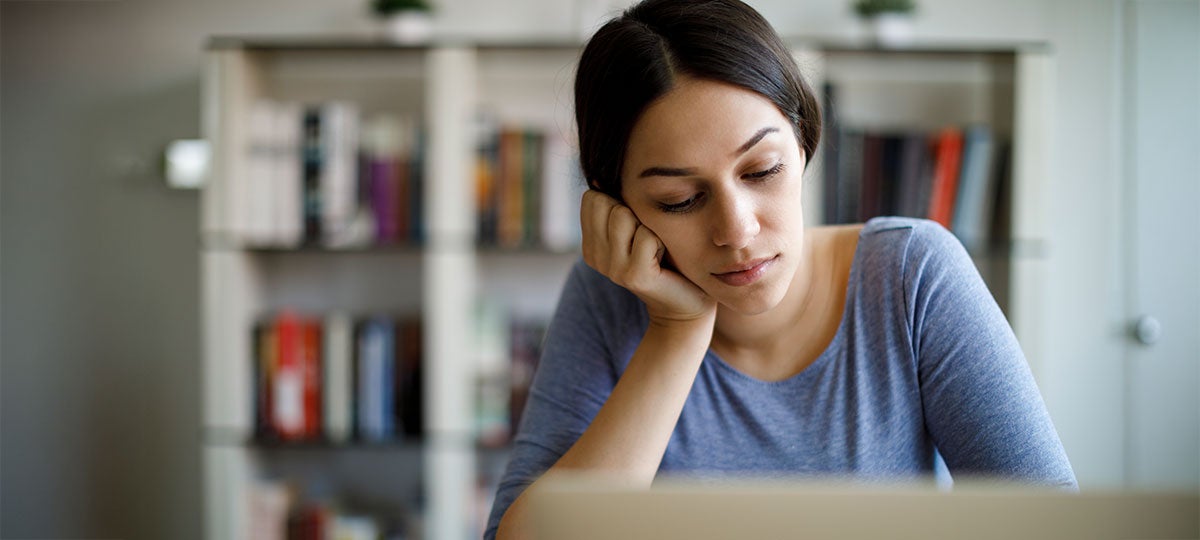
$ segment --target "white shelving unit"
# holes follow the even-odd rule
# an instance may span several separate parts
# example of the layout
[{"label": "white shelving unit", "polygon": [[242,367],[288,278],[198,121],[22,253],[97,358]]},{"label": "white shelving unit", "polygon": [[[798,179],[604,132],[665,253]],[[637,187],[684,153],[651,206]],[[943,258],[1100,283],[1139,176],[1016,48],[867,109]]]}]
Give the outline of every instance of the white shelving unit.
[{"label": "white shelving unit", "polygon": [[[215,39],[208,54],[203,128],[214,147],[214,171],[204,194],[202,220],[204,397],[206,538],[246,538],[250,488],[259,477],[316,478],[332,490],[353,489],[390,503],[411,508],[417,498],[424,501],[423,534],[430,538],[469,538],[479,532],[475,523],[476,448],[473,436],[474,353],[469,348],[474,303],[480,295],[499,299],[518,312],[548,317],[574,255],[570,253],[488,251],[480,256],[475,246],[474,147],[473,123],[478,110],[510,123],[570,131],[569,109],[560,92],[570,82],[577,45],[441,45],[413,48],[360,40]],[[365,114],[380,112],[424,119],[428,138],[425,184],[426,242],[421,248],[257,250],[245,244],[245,152],[250,105],[260,98],[293,102],[353,101]],[[425,436],[421,443],[374,446],[260,448],[252,443],[251,329],[256,318],[283,308],[315,314],[338,308],[353,313],[418,313],[424,322]]]},{"label": "white shelving unit", "polygon": [[[314,475],[332,491],[349,490],[382,503],[411,508],[417,499],[424,501],[424,537],[457,540],[478,535],[475,500],[478,451],[472,438],[474,377],[470,332],[475,301],[481,297],[499,300],[520,315],[549,316],[575,254],[479,250],[475,247],[474,146],[473,122],[480,110],[504,121],[554,129],[572,139],[571,90],[578,44],[486,44],[452,43],[410,48],[353,39],[228,39],[214,39],[207,55],[202,125],[214,149],[214,171],[204,192],[201,229],[205,519],[207,539],[247,538],[249,489],[259,477]],[[428,137],[425,198],[427,242],[420,248],[386,248],[345,251],[249,249],[243,239],[246,212],[242,185],[249,107],[262,97],[287,101],[316,102],[337,99],[353,101],[365,112],[390,112],[424,119]],[[252,325],[259,317],[285,307],[316,313],[340,308],[353,313],[418,313],[424,321],[425,441],[414,445],[262,449],[252,444]],[[1008,314],[1035,369],[1044,337],[1039,335],[1041,290],[1049,249],[1044,245],[1045,209],[1039,186],[1045,180],[1052,59],[1039,47],[1006,47],[983,50],[951,46],[901,52],[795,42],[802,67],[817,89],[825,76],[863,90],[857,101],[864,122],[877,121],[898,109],[887,104],[872,108],[881,95],[869,88],[911,79],[907,107],[930,108],[924,88],[941,83],[971,95],[961,104],[968,117],[977,112],[1012,134],[1012,254],[1001,261],[1009,277],[1003,291]],[[963,123],[961,112],[941,117],[918,113],[905,121]],[[810,181],[809,201],[819,201],[820,181]],[[819,204],[806,207],[816,222]]]}]

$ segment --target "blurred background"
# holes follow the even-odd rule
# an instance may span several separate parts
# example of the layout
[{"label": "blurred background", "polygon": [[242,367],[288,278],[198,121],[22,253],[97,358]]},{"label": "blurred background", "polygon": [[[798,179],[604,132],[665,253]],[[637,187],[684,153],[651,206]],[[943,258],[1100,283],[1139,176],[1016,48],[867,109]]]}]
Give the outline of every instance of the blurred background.
[{"label": "blurred background", "polygon": [[[436,0],[427,22],[389,22],[366,0],[145,1],[141,0],[1,0],[0,19],[0,538],[269,538],[335,523],[346,535],[457,538],[478,535],[533,366],[541,333],[576,252],[578,183],[570,111],[571,70],[583,36],[626,1]],[[859,14],[850,0],[751,1],[785,37],[827,108],[822,154],[807,174],[806,210],[814,223],[853,222],[884,213],[940,219],[964,241],[1017,333],[1083,489],[1200,490],[1200,69],[1200,3],[1189,0],[920,0],[899,14]]]}]

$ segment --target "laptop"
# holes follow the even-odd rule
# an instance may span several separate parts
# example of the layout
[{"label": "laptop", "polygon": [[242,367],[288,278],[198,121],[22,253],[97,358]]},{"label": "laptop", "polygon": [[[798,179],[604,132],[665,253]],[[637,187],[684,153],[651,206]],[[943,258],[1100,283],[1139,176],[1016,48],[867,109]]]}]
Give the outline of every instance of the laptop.
[{"label": "laptop", "polygon": [[836,482],[744,480],[729,481],[661,480],[648,490],[629,487],[600,478],[561,475],[549,478],[531,493],[531,510],[538,539],[631,539],[788,539],[797,538],[846,539],[1133,539],[1200,538],[1200,496],[1196,493],[1069,492],[1009,484],[959,482],[951,491],[926,484],[886,485]]}]

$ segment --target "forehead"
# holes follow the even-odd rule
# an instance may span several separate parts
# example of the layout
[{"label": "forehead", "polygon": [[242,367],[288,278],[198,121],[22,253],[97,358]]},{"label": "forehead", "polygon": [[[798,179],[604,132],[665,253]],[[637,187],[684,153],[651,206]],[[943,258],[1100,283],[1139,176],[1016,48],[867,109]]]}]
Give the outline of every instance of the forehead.
[{"label": "forehead", "polygon": [[778,128],[781,133],[791,133],[786,119],[773,103],[763,96],[740,87],[724,83],[692,78],[681,78],[674,88],[652,103],[637,121],[631,133],[626,158],[626,166],[653,165],[701,166],[706,163],[733,158],[742,144],[762,128],[772,126]]}]

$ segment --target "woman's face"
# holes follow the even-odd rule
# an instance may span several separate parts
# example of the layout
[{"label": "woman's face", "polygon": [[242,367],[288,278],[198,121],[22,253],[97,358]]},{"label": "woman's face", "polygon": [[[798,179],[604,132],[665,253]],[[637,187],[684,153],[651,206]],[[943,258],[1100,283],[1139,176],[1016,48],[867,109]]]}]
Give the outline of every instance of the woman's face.
[{"label": "woman's face", "polygon": [[724,306],[744,315],[760,314],[776,306],[785,296],[801,261],[804,229],[801,202],[802,174],[806,163],[790,123],[772,102],[758,94],[733,85],[692,78],[681,78],[674,89],[651,104],[638,120],[631,133],[622,174],[622,197],[641,222],[661,239],[675,268]]}]

